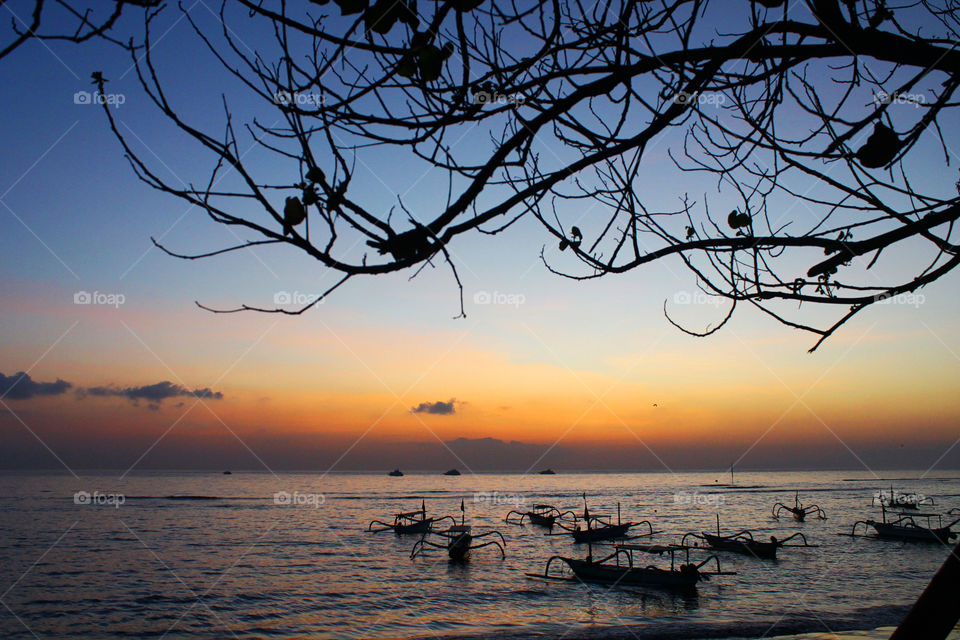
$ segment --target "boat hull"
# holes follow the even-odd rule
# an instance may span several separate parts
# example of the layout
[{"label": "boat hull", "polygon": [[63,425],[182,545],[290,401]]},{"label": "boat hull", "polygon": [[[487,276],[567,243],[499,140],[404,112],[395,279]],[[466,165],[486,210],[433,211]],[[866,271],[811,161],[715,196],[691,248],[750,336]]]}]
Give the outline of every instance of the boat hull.
[{"label": "boat hull", "polygon": [[424,533],[430,531],[434,519],[428,519],[409,524],[398,524],[394,525],[394,531],[398,534],[405,534]]},{"label": "boat hull", "polygon": [[700,578],[697,570],[687,571],[673,571],[654,567],[636,568],[600,564],[583,560],[568,558],[562,558],[578,578],[585,581],[634,585],[686,588],[694,587]]},{"label": "boat hull", "polygon": [[777,544],[773,542],[767,542],[735,540],[705,533],[702,534],[708,544],[714,549],[733,552],[765,559],[776,559]]},{"label": "boat hull", "polygon": [[531,524],[549,527],[554,527],[555,515],[546,516],[538,514],[532,512],[528,512],[527,515]]},{"label": "boat hull", "polygon": [[465,559],[469,553],[473,538],[471,534],[467,533],[462,533],[451,540],[448,546],[448,554],[451,560],[460,561]]},{"label": "boat hull", "polygon": [[583,530],[574,530],[572,534],[574,541],[579,543],[586,542],[592,542],[625,537],[631,524],[621,524],[619,525],[611,525],[602,527]]},{"label": "boat hull", "polygon": [[879,522],[869,521],[866,523],[874,528],[878,536],[882,538],[914,541],[941,542],[945,543],[949,542],[952,533],[949,527],[945,527],[937,529],[928,529],[923,527],[913,526],[902,526]]}]

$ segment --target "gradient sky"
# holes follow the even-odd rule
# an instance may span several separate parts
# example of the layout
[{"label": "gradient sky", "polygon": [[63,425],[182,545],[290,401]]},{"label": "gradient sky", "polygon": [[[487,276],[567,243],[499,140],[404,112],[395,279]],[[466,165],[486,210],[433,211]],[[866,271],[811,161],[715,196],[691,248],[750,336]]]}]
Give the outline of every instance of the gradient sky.
[{"label": "gradient sky", "polygon": [[[194,300],[222,308],[245,302],[269,307],[278,291],[311,295],[329,286],[335,278],[308,259],[274,248],[191,262],[178,261],[151,247],[150,235],[182,251],[226,246],[232,239],[200,214],[136,181],[98,108],[73,102],[75,91],[90,91],[90,71],[103,70],[109,90],[125,96],[118,115],[133,138],[179,179],[196,181],[211,164],[190,154],[143,101],[128,59],[102,42],[81,47],[31,42],[1,63],[0,262],[0,375],[28,371],[33,382],[67,381],[73,386],[63,394],[2,398],[0,468],[112,468],[380,469],[384,467],[518,469],[545,467],[638,469],[755,467],[954,468],[960,465],[958,380],[960,344],[955,274],[926,288],[909,304],[881,304],[859,315],[814,354],[805,353],[815,340],[747,309],[709,340],[692,338],[671,327],[662,316],[662,302],[696,290],[694,279],[677,260],[597,281],[577,284],[548,274],[538,258],[542,244],[553,245],[537,225],[522,222],[500,237],[462,236],[452,248],[465,288],[467,319],[456,320],[458,291],[446,270],[428,270],[411,282],[407,273],[356,281],[301,318],[252,314],[214,315],[194,307]],[[154,52],[173,71],[174,97],[201,123],[220,128],[220,92],[236,91],[199,47],[187,24],[170,11]],[[370,157],[364,183],[389,207],[396,193],[411,189],[411,206],[426,208],[446,187],[442,176],[399,169],[394,157]],[[664,169],[668,143],[649,154],[650,200],[673,206],[685,188],[701,194],[708,187]],[[679,319],[699,328],[723,317],[725,308],[698,297],[691,306],[671,306]],[[129,391],[163,381],[188,389],[210,388],[223,398],[176,396],[152,401]],[[79,291],[124,295],[121,306],[73,304]],[[931,153],[927,182],[944,178],[943,158]],[[452,402],[452,413],[411,412],[422,403]],[[458,439],[493,438],[522,444],[453,443]],[[501,304],[476,304],[486,293]],[[958,142],[956,127],[947,130],[948,143]]]}]

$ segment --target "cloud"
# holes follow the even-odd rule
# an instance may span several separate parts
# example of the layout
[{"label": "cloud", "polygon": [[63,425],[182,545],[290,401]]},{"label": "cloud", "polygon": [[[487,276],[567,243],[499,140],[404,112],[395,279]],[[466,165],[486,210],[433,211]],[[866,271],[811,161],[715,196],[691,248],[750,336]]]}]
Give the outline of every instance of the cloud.
[{"label": "cloud", "polygon": [[0,372],[0,397],[16,400],[32,398],[38,396],[49,396],[62,394],[72,387],[71,383],[58,378],[55,382],[35,382],[26,372],[19,372],[9,377]]},{"label": "cloud", "polygon": [[107,386],[91,387],[84,390],[83,394],[100,397],[124,397],[132,401],[144,400],[155,406],[166,399],[178,397],[195,397],[205,399],[223,399],[223,392],[216,392],[208,388],[201,388],[190,390],[180,385],[167,381],[163,381],[150,385],[122,388],[114,386]]},{"label": "cloud", "polygon": [[411,413],[424,413],[438,415],[451,415],[455,413],[455,399],[451,399],[450,401],[446,402],[439,401],[431,403],[429,402],[423,402],[411,410]]},{"label": "cloud", "polygon": [[[84,388],[76,387],[76,394],[78,398],[89,396],[104,397],[124,397],[135,403],[140,400],[147,401],[149,409],[158,409],[161,402],[166,399],[180,397],[193,397],[218,400],[223,398],[223,393],[209,388],[199,388],[192,390],[168,381],[162,381],[155,384],[129,387],[120,387],[113,385]],[[19,372],[10,376],[0,373],[0,399],[21,400],[44,396],[54,396],[63,394],[75,386],[71,383],[59,378],[54,382],[40,382],[33,380],[26,372]]]}]

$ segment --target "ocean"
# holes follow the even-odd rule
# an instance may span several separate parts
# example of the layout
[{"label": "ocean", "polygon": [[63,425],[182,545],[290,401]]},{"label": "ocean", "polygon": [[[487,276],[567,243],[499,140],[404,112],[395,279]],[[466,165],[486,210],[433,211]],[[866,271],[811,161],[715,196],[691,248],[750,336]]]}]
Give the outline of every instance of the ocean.
[{"label": "ocean", "polygon": [[[939,513],[960,505],[960,478],[925,477],[918,471],[884,472],[882,480],[865,471],[815,472],[738,472],[731,488],[728,475],[715,473],[565,474],[550,475],[410,473],[397,479],[384,474],[258,473],[138,473],[118,480],[118,474],[0,473],[0,638],[438,638],[654,638],[887,637],[889,630],[864,635],[835,633],[895,626],[948,554],[946,546],[846,537],[855,521],[881,517],[871,502],[875,492],[892,488],[931,496]],[[777,562],[721,553],[722,568],[737,575],[714,576],[691,593],[529,579],[555,554],[584,558],[588,546],[574,544],[569,536],[546,536],[543,527],[504,524],[506,513],[544,502],[582,514],[585,491],[591,512],[616,516],[618,502],[624,521],[650,520],[657,533],[643,542],[678,543],[683,532],[715,531],[717,514],[724,534],[750,528],[761,539],[801,532],[814,547],[780,549]],[[423,502],[430,515],[464,516],[476,533],[498,529],[506,539],[505,560],[493,546],[475,550],[467,563],[450,563],[444,550],[430,548],[412,560],[409,555],[418,537],[365,531],[373,519],[392,521],[393,513],[418,509]],[[829,518],[799,523],[770,515],[776,501],[791,505],[798,489],[802,503],[821,506]]]}]

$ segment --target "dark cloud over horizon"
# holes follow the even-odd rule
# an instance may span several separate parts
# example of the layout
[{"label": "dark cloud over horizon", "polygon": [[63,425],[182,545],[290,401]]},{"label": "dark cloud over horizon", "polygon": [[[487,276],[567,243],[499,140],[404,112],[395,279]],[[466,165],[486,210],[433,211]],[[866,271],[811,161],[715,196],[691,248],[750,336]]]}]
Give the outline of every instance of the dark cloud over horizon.
[{"label": "dark cloud over horizon", "polygon": [[455,403],[455,399],[452,399],[447,402],[439,401],[431,403],[432,402],[422,402],[416,408],[411,409],[411,413],[424,413],[436,415],[451,415],[456,412]]},{"label": "dark cloud over horizon", "polygon": [[209,388],[201,388],[190,390],[180,385],[167,381],[162,381],[151,385],[121,388],[114,386],[103,386],[87,388],[82,392],[86,395],[102,397],[124,397],[133,401],[142,400],[153,403],[158,403],[166,399],[178,397],[194,397],[206,399],[222,399],[222,392],[215,392]]},{"label": "dark cloud over horizon", "polygon": [[48,396],[61,395],[71,388],[72,384],[59,378],[54,382],[42,382],[34,381],[26,372],[18,372],[11,376],[6,376],[0,372],[0,397],[19,400],[32,398],[38,396]]},{"label": "dark cloud over horizon", "polygon": [[[146,401],[150,409],[157,409],[163,400],[180,397],[195,397],[205,399],[223,399],[223,393],[209,388],[199,388],[192,390],[169,381],[162,381],[151,385],[120,387],[111,385],[85,388],[81,387],[76,388],[76,397],[81,398],[88,396],[103,397],[124,397],[135,403],[140,400]],[[73,388],[73,384],[59,378],[54,382],[35,382],[26,372],[18,372],[10,377],[0,373],[0,397],[16,400],[23,400],[41,396],[52,396],[61,395]]]}]

